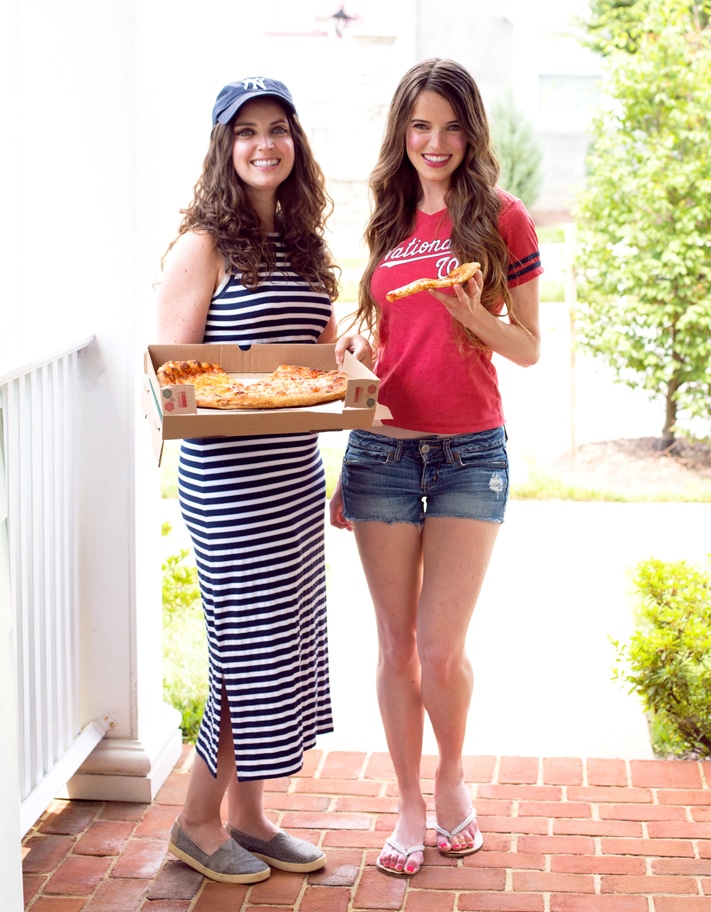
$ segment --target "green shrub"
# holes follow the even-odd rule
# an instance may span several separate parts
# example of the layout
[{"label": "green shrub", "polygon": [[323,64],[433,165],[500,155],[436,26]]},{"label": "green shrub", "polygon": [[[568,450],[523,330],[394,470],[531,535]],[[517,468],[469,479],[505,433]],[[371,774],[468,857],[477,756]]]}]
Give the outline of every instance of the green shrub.
[{"label": "green shrub", "polygon": [[[191,743],[195,742],[207,698],[208,684],[207,650],[203,616],[196,566],[184,563],[189,553],[186,549],[181,549],[177,554],[169,555],[162,564],[163,628],[163,679],[164,699],[181,713],[181,728],[184,741]],[[170,524],[164,522],[162,530],[163,535],[168,535],[171,530]]]},{"label": "green shrub", "polygon": [[626,645],[613,640],[617,655],[613,677],[630,685],[630,692],[638,692],[649,715],[653,745],[657,753],[711,757],[711,573],[695,568],[685,561],[665,563],[655,558],[637,565],[634,583],[641,598],[637,630]]},{"label": "green shrub", "polygon": [[530,123],[526,118],[524,110],[516,106],[510,93],[503,98],[497,99],[492,106],[489,116],[494,150],[500,166],[499,184],[505,190],[520,198],[529,209],[534,205],[540,194],[543,179],[541,146]]}]

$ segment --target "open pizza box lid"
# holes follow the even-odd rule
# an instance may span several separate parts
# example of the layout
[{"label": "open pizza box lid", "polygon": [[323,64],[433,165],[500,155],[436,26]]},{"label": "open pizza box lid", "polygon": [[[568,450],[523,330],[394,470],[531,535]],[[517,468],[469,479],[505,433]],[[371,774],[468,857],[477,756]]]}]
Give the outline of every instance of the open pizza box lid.
[{"label": "open pizza box lid", "polygon": [[161,388],[156,375],[157,369],[168,360],[195,360],[217,364],[237,379],[251,379],[270,373],[281,364],[301,365],[323,370],[337,369],[334,344],[257,344],[243,348],[236,344],[172,344],[150,345],[145,353],[141,403],[150,428],[154,452],[160,466],[164,440],[184,438],[262,435],[330,431],[376,426],[392,416],[388,408],[378,403],[379,378],[347,351],[341,367],[349,376],[345,399],[309,407],[274,409],[245,409],[229,410],[197,408],[193,385],[172,385]]}]

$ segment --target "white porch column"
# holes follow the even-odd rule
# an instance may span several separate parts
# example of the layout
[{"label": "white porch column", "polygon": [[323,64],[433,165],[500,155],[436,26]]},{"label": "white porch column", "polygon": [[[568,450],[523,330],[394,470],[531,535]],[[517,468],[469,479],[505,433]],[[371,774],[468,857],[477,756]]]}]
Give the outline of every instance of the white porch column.
[{"label": "white porch column", "polygon": [[115,725],[67,784],[67,797],[150,802],[181,755],[180,714],[162,701],[162,616],[161,605],[159,479],[143,418],[138,409],[138,352],[128,345],[124,351],[100,342],[81,354],[80,369],[87,396],[81,419],[81,435],[85,464],[79,480],[81,510],[82,548],[80,555],[82,601],[82,716],[88,720],[108,714]]}]

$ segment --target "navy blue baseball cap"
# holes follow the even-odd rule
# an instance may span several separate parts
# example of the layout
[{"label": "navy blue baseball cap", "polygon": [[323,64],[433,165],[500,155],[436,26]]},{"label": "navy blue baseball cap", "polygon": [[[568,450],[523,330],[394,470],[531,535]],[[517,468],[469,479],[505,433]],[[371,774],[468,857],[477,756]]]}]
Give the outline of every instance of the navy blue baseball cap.
[{"label": "navy blue baseball cap", "polygon": [[249,77],[226,85],[220,92],[213,107],[212,120],[213,126],[218,122],[227,125],[243,104],[256,98],[271,97],[278,99],[287,109],[291,114],[297,114],[291,94],[285,85],[280,81],[264,77]]}]

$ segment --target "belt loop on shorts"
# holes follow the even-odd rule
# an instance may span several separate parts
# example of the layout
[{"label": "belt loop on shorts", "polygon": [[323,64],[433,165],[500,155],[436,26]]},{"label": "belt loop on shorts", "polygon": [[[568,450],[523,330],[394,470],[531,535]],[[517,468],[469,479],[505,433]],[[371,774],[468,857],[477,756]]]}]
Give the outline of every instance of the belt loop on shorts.
[{"label": "belt loop on shorts", "polygon": [[452,438],[442,438],[442,446],[446,461],[449,465],[455,463],[455,459],[451,449],[451,444]]},{"label": "belt loop on shorts", "polygon": [[393,462],[400,462],[402,458],[403,451],[404,445],[404,441],[400,439],[394,438],[393,442],[395,443],[395,449],[393,457]]}]

